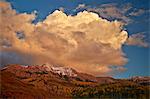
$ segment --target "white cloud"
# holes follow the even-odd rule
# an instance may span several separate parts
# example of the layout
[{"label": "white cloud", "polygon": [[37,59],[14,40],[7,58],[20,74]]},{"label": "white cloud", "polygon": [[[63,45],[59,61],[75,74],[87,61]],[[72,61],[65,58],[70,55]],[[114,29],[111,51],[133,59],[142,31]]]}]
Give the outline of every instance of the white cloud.
[{"label": "white cloud", "polygon": [[[49,15],[47,17],[45,20],[36,24],[32,24],[32,20],[35,18],[35,14],[18,13],[14,10],[12,10],[9,4],[4,2],[0,2],[1,13],[0,32],[0,40],[1,54],[3,58],[4,64],[10,63],[31,64],[42,64],[46,63],[53,64],[57,64],[66,66],[70,66],[82,72],[87,72],[96,75],[109,75],[115,71],[110,67],[114,65],[119,68],[123,68],[123,66],[127,61],[124,54],[121,49],[123,44],[125,43],[128,36],[127,32],[122,29],[122,23],[117,21],[109,21],[100,17],[95,13],[85,11],[81,12],[74,16],[67,15],[61,11],[56,10],[56,11]],[[15,32],[20,32],[24,34],[24,40],[19,40]],[[10,43],[11,46],[6,45],[4,42]],[[16,58],[20,59],[19,62],[14,59]],[[4,47],[4,45],[7,46],[9,47]],[[30,60],[28,59],[30,56]],[[118,71],[121,69],[117,69]]]}]

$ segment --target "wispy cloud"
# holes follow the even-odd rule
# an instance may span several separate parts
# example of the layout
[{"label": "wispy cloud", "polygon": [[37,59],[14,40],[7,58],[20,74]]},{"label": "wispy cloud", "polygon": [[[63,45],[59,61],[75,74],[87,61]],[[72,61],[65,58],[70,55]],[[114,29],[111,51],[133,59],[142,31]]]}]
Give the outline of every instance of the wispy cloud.
[{"label": "wispy cloud", "polygon": [[127,45],[132,45],[144,47],[148,47],[149,45],[145,40],[145,35],[142,33],[138,33],[130,35],[126,42]]},{"label": "wispy cloud", "polygon": [[138,16],[144,13],[146,11],[142,9],[139,9],[134,11],[128,14],[131,16]]},{"label": "wispy cloud", "polygon": [[[114,3],[108,3],[110,4],[105,4],[99,5],[95,7],[92,7],[88,5],[83,4],[79,4],[76,8],[76,10],[81,9],[85,9],[89,11],[97,13],[102,17],[109,20],[117,20],[121,21],[126,24],[128,24],[134,21],[129,17],[132,16],[137,16],[143,14],[145,11],[143,9],[139,9],[133,8],[131,4],[129,3],[128,3],[124,5],[118,5]],[[129,12],[131,9],[132,11],[129,13]]]},{"label": "wispy cloud", "polygon": [[60,7],[59,10],[63,12],[64,12],[65,8],[64,7]]},{"label": "wispy cloud", "polygon": [[84,8],[88,7],[84,4],[80,4],[75,8],[77,9],[75,10]]}]

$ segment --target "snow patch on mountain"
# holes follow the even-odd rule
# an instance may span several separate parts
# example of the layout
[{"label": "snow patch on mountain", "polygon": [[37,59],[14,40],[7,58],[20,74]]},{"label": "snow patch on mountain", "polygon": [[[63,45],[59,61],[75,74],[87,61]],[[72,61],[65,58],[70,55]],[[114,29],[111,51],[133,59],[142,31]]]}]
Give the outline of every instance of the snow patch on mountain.
[{"label": "snow patch on mountain", "polygon": [[77,74],[73,72],[72,68],[64,67],[53,67],[55,66],[51,67],[51,71],[60,75],[65,75],[73,77],[76,77],[77,75]]},{"label": "snow patch on mountain", "polygon": [[47,68],[45,69],[48,71],[54,72],[52,73],[57,73],[57,74],[65,76],[66,74],[66,76],[75,77],[78,75],[73,71],[76,71],[72,69],[72,68],[60,66],[55,66],[47,64],[46,64],[42,66]]}]

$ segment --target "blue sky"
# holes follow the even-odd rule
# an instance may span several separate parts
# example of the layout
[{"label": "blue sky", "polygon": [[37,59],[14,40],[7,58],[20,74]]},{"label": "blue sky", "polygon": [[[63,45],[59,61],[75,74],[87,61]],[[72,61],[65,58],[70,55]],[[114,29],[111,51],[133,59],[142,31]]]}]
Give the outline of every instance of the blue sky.
[{"label": "blue sky", "polygon": [[[148,43],[150,41],[149,38],[148,33],[149,35],[149,7],[148,3],[149,4],[148,0],[6,0],[11,3],[13,8],[19,13],[25,13],[23,12],[31,13],[36,10],[37,12],[37,17],[35,21],[35,23],[39,21],[41,21],[45,19],[47,15],[48,15],[57,9],[58,9],[61,7],[65,8],[64,9],[64,12],[68,14],[74,15],[80,11],[85,10],[89,8],[97,8],[104,4],[115,4],[115,7],[119,9],[121,9],[124,5],[129,4],[130,6],[128,7],[131,7],[127,12],[123,13],[127,18],[128,19],[132,20],[132,22],[128,23],[125,26],[125,27],[129,34],[130,35],[138,33],[144,33],[145,37],[145,39]],[[119,78],[122,77],[124,78],[134,76],[148,76],[149,74],[149,65],[150,67],[149,58],[149,47],[133,46],[124,45],[122,49],[129,61],[128,62],[125,66],[125,67],[127,70],[126,71],[115,76],[115,77]],[[131,15],[131,12],[137,12],[141,9],[142,9],[141,13],[140,13],[136,15]],[[84,7],[77,9],[76,9],[79,4],[84,4]],[[109,20],[114,20],[115,18],[115,17],[111,18],[109,18],[106,16],[102,16]],[[119,17],[120,19],[121,20],[123,19]],[[116,18],[117,19],[118,19],[118,17]]]}]

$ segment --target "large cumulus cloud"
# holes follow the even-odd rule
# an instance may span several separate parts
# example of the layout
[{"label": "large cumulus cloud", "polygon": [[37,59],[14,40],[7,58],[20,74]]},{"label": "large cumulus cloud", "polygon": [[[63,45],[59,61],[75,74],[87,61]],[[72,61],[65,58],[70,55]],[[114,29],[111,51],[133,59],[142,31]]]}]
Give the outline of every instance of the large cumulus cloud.
[{"label": "large cumulus cloud", "polygon": [[[61,11],[56,10],[52,14],[48,15],[44,21],[33,24],[32,22],[36,17],[34,13],[30,14],[24,13],[16,13],[16,11],[12,9],[9,3],[4,2],[0,2],[1,13],[0,30],[0,46],[1,50],[0,55],[2,59],[2,65],[11,63],[28,64],[43,64],[47,63],[49,64],[58,65],[69,66],[79,71],[88,73],[93,74],[98,76],[111,75],[115,72],[124,70],[123,66],[127,61],[124,54],[121,49],[123,45],[127,39],[128,35],[126,31],[124,31],[122,27],[123,23],[116,21],[111,22],[105,19],[103,19],[96,14],[91,12],[84,11],[79,13],[75,16],[67,15]],[[24,36],[22,37],[18,37],[18,33]],[[113,66],[117,66],[114,69]]]}]

